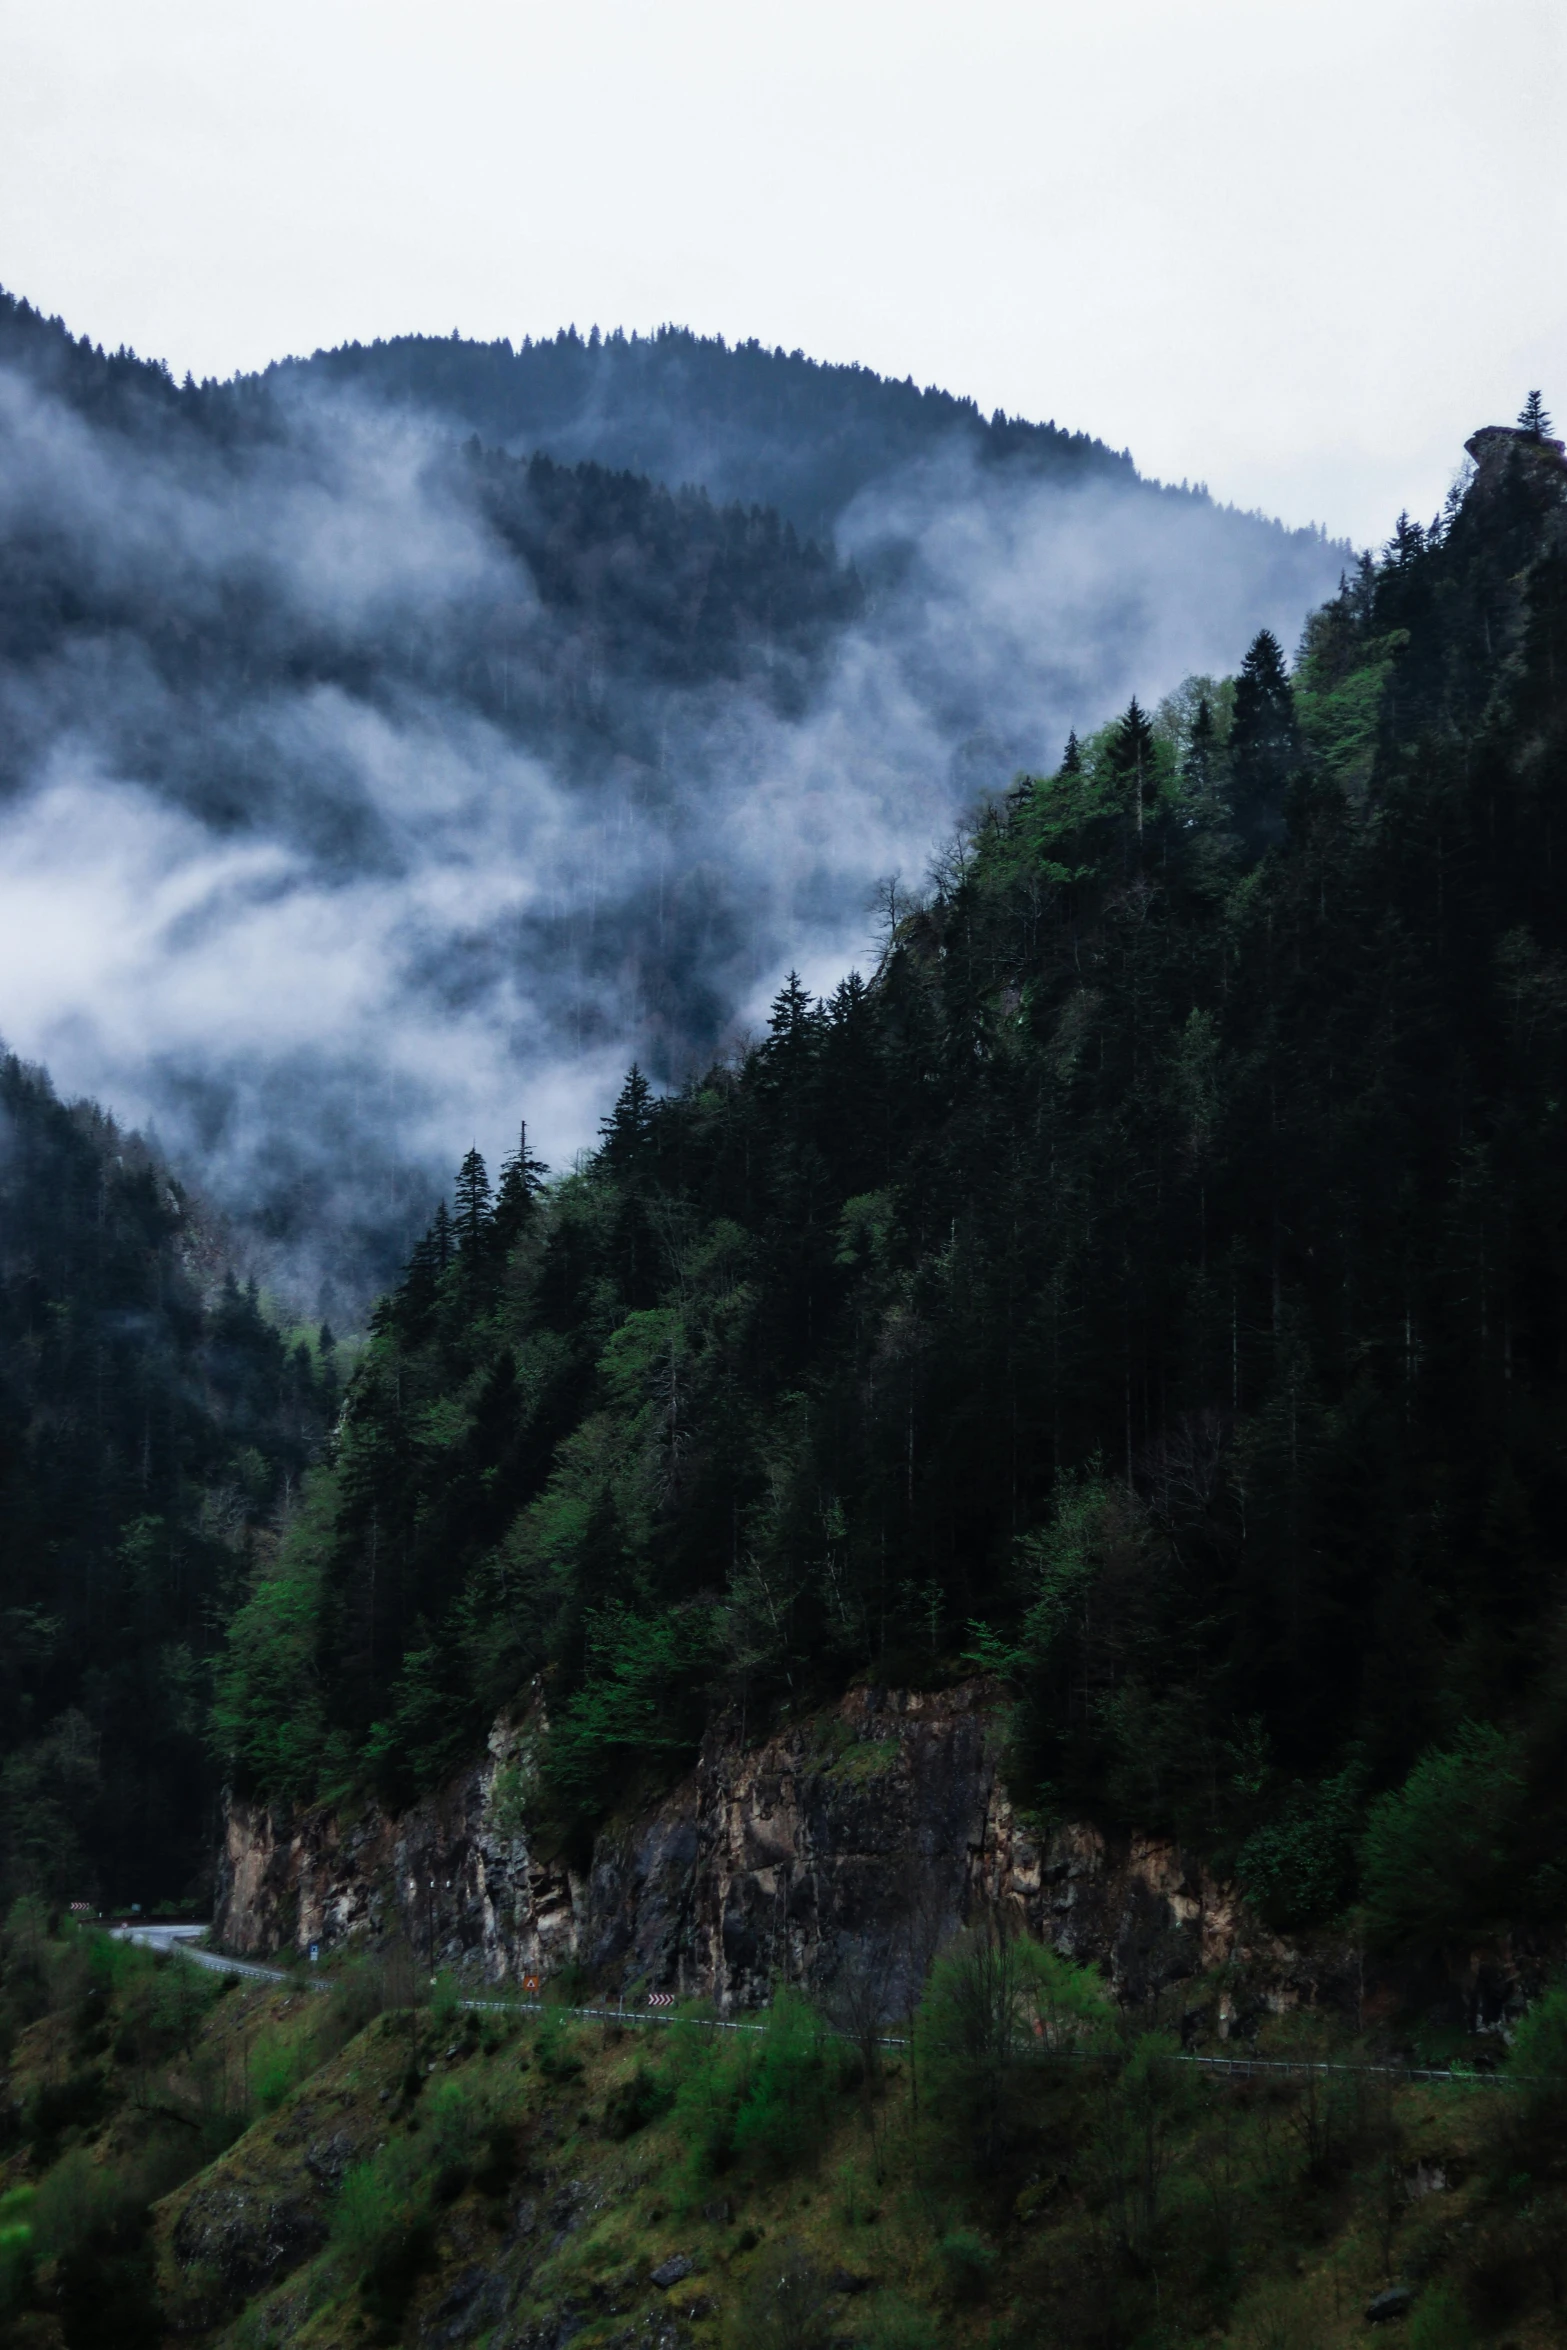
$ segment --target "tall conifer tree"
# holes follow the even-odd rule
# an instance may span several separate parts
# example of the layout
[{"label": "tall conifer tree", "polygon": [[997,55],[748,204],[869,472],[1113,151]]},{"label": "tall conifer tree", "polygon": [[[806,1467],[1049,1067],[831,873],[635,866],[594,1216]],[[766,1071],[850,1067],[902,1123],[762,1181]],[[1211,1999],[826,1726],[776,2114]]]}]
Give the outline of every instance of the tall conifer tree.
[{"label": "tall conifer tree", "polygon": [[650,1084],[638,1064],[633,1063],[611,1113],[600,1125],[601,1156],[614,1169],[630,1168],[641,1156],[651,1135],[654,1113],[654,1098]]},{"label": "tall conifer tree", "polygon": [[1294,698],[1281,648],[1270,629],[1260,630],[1246,653],[1236,684],[1234,714],[1229,741],[1232,804],[1237,826],[1249,847],[1258,852],[1283,836],[1283,792],[1300,750]]},{"label": "tall conifer tree", "polygon": [[548,1173],[547,1165],[529,1153],[526,1122],[521,1122],[517,1150],[504,1161],[496,1193],[492,1230],[498,1245],[504,1249],[525,1229],[533,1216]]},{"label": "tall conifer tree", "polygon": [[464,1157],[455,1185],[455,1222],[459,1246],[465,1255],[476,1259],[482,1248],[493,1213],[491,1186],[484,1160],[475,1145]]},{"label": "tall conifer tree", "polygon": [[1541,392],[1536,388],[1530,392],[1517,420],[1519,429],[1536,439],[1548,439],[1552,430],[1552,421],[1543,404]]},{"label": "tall conifer tree", "polygon": [[1116,730],[1110,749],[1111,764],[1121,783],[1139,841],[1142,837],[1146,814],[1151,810],[1157,789],[1155,742],[1151,724],[1134,695]]}]

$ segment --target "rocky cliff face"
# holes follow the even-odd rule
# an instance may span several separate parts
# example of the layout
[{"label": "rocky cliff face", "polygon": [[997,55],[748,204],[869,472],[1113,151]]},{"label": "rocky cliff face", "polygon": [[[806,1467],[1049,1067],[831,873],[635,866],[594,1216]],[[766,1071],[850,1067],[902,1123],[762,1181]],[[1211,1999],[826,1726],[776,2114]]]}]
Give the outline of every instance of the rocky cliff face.
[{"label": "rocky cliff face", "polygon": [[1010,1909],[1066,1954],[1103,1963],[1120,1993],[1134,1999],[1185,1982],[1223,2034],[1245,2003],[1290,2006],[1305,1992],[1352,2002],[1360,1991],[1350,1959],[1311,1967],[1247,1917],[1235,1895],[1169,1842],[1134,1838],[1115,1846],[1089,1825],[1059,1825],[1041,1840],[1016,1817],[999,1774],[1000,1723],[993,1690],[975,1682],[932,1694],[856,1689],[832,1709],[753,1748],[716,1733],[691,1776],[641,1817],[604,1832],[583,1875],[537,1858],[527,1832],[529,1726],[498,1725],[484,1760],[402,1817],[309,1812],[290,1819],[234,1801],[229,1808],[216,1931],[227,1947],[249,1953],[404,1938],[418,1959],[498,1986],[580,1963],[602,1986],[630,1997],[658,1988],[711,1997],[723,2011],[758,2005],[779,1975],[823,1993],[869,1975],[893,2014],[945,1935],[985,1906]]}]

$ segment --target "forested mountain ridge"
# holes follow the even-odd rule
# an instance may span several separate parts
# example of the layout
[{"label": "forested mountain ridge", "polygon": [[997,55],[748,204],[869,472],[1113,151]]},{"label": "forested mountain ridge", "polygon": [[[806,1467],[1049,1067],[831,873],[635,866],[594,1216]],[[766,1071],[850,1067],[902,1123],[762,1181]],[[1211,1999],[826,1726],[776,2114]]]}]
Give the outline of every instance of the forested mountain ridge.
[{"label": "forested mountain ridge", "polygon": [[1136,705],[957,839],[924,900],[893,903],[881,968],[817,1003],[791,981],[756,1047],[662,1101],[633,1070],[592,1163],[541,1198],[524,1149],[493,1200],[477,1154],[377,1324],[331,1467],[236,1621],[217,1717],[240,1783],[287,1798],[370,1777],[394,1797],[436,1777],[542,1674],[551,1714],[541,1789],[565,1838],[688,1753],[714,1708],[742,1698],[753,1722],[856,1675],[907,1681],[986,1663],[1016,1687],[1016,1792],[1179,1834],[1228,1864],[1281,1922],[1329,1917],[1358,1890],[1390,1942],[1561,1916],[1564,1466],[1560,1449],[1567,944],[1556,877],[1567,730],[1567,472],[1536,403],[1520,428],[1476,436],[1477,473],[1429,531],[1407,522],[1311,621],[1292,677],[1266,631],[1231,685],[1192,684],[1151,719]]},{"label": "forested mountain ridge", "polygon": [[[20,781],[48,705],[48,668],[82,648],[133,638],[167,695],[198,686],[209,696],[273,669],[298,686],[335,686],[376,701],[412,685],[459,696],[492,722],[531,741],[558,731],[616,732],[605,693],[583,691],[584,674],[596,663],[618,675],[686,683],[743,674],[748,645],[805,655],[862,605],[855,576],[762,507],[715,507],[701,487],[676,491],[591,461],[564,468],[544,455],[520,462],[471,438],[435,458],[442,491],[466,506],[524,566],[542,611],[496,610],[498,581],[478,581],[468,607],[432,613],[419,633],[387,628],[385,612],[301,606],[286,595],[281,549],[252,543],[237,577],[214,582],[208,564],[161,565],[143,544],[139,563],[95,564],[81,538],[47,513],[13,513],[0,567],[0,662],[12,667],[18,722],[10,733],[7,782]],[[292,419],[254,384],[176,384],[157,364],[95,351],[0,293],[0,362],[186,478],[192,488],[237,489],[250,467],[280,463]],[[292,454],[311,472],[329,474],[339,453],[310,439]],[[221,809],[234,822],[264,815],[252,789]],[[31,670],[31,692],[15,691]]]},{"label": "forested mountain ridge", "polygon": [[973,400],[880,377],[868,368],[818,363],[801,354],[664,327],[649,336],[563,330],[552,338],[485,343],[413,334],[275,363],[259,381],[280,387],[324,384],[443,416],[501,446],[546,450],[561,460],[586,455],[673,483],[699,481],[717,493],[772,505],[804,531],[826,537],[854,498],[883,474],[957,444],[987,466],[1013,461],[1061,480],[1138,481],[1130,457],[1085,434],[996,413],[986,420]]},{"label": "forested mountain ridge", "polygon": [[87,1901],[167,1900],[193,1892],[210,1863],[216,1785],[205,1728],[212,1666],[227,1618],[288,1489],[322,1441],[339,1407],[332,1335],[290,1343],[223,1267],[216,1235],[156,1155],[90,1103],[62,1104],[43,1075],[8,1056],[0,1061],[0,1759],[0,1876],[9,1897],[36,1888]]}]

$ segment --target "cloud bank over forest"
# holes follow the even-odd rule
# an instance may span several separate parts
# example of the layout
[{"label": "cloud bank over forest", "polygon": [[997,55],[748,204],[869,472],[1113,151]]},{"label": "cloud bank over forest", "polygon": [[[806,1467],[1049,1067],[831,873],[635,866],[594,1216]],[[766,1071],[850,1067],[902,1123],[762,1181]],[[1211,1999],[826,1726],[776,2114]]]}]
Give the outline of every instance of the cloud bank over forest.
[{"label": "cloud bank over forest", "polygon": [[[358,1301],[385,1276],[468,1141],[498,1156],[526,1114],[533,1144],[558,1165],[584,1143],[631,1057],[673,1083],[758,1020],[789,965],[820,986],[869,952],[876,881],[920,878],[938,841],[979,793],[1058,757],[1063,738],[1198,671],[1232,668],[1260,624],[1289,640],[1338,575],[1343,550],[1139,481],[1107,452],[1045,464],[940,414],[922,443],[892,435],[878,472],[872,418],[834,482],[833,553],[809,546],[775,516],[549,462],[513,432],[511,455],[465,440],[460,403],[309,371],[180,393],[158,370],[93,354],[14,304],[0,320],[0,1035],[157,1134],[178,1165],[250,1230],[259,1254],[306,1296]],[[744,406],[727,424],[722,486],[745,490]],[[759,484],[778,479],[777,424],[755,425]],[[560,437],[574,464],[592,439],[580,413]]]}]

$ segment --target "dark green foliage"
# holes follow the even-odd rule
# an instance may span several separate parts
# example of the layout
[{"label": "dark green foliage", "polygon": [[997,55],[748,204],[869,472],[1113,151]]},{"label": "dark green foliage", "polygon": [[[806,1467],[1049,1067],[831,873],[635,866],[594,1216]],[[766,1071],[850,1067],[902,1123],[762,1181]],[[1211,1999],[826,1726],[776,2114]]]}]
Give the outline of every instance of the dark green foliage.
[{"label": "dark green foliage", "polygon": [[694,2019],[673,2029],[655,2058],[639,2064],[626,2086],[607,2103],[605,2121],[611,2136],[624,2136],[667,2113],[685,2150],[685,2189],[695,2200],[715,2177],[777,2177],[806,2165],[817,2152],[859,2068],[853,2050],[827,2032],[822,2019],[799,1993],[781,1985],[767,2010],[761,2035],[730,2035]]},{"label": "dark green foliage", "polygon": [[200,1217],[153,1153],[89,1103],[61,1104],[42,1075],[9,1056],[0,1061],[0,1728],[0,1892],[152,1902],[184,1893],[206,1859],[216,1787],[203,1731],[222,1626],[252,1567],[271,1547],[275,1517],[326,1430],[331,1399],[305,1345],[291,1351],[250,1287],[215,1279],[217,1253]]},{"label": "dark green foliage", "polygon": [[611,2139],[624,2140],[661,2117],[673,2100],[673,2088],[639,2061],[632,2073],[616,2086],[605,2102],[604,2127]]},{"label": "dark green foliage", "polygon": [[557,2008],[547,2008],[539,2028],[536,2045],[536,2057],[539,2071],[546,2081],[558,2085],[572,2082],[582,2077],[583,2063],[565,2019]]},{"label": "dark green foliage", "polygon": [[621,1171],[636,1168],[645,1153],[651,1135],[654,1095],[646,1077],[634,1063],[610,1114],[600,1128],[603,1157],[610,1166]]},{"label": "dark green foliage", "polygon": [[735,2350],[827,2350],[837,2337],[833,2322],[832,2283],[813,2259],[797,2245],[787,2241],[771,2246],[752,2270],[725,2337]]},{"label": "dark green foliage", "polygon": [[402,2321],[418,2284],[435,2262],[434,2226],[426,2219],[412,2217],[394,2222],[373,2251],[361,2279],[360,2298],[366,2316],[374,2328],[371,2339],[389,2343],[398,2339]]},{"label": "dark green foliage", "polygon": [[847,2082],[849,2050],[825,2033],[821,2019],[800,1996],[780,1986],[767,2010],[765,2031],[754,2057],[748,2054],[743,2084],[733,2119],[732,2142],[735,2159],[759,2169],[785,2174],[805,2161],[825,2133],[835,2103]]},{"label": "dark green foliage", "polygon": [[1537,440],[1548,438],[1552,431],[1552,421],[1544,406],[1540,391],[1536,389],[1530,392],[1517,420],[1518,428]]},{"label": "dark green foliage", "polygon": [[475,1148],[470,1149],[461,1166],[455,1185],[456,1205],[455,1225],[458,1248],[475,1264],[484,1251],[494,1213],[491,1185],[482,1155]]},{"label": "dark green foliage", "polygon": [[1452,1747],[1423,1754],[1403,1786],[1382,1796],[1372,1807],[1365,1834],[1363,1860],[1367,1919],[1374,1937],[1390,1946],[1440,1946],[1503,1923],[1519,1899],[1518,1858],[1528,1794],[1525,1760],[1519,1741],[1496,1727],[1466,1723]]},{"label": "dark green foliage", "polygon": [[1237,1878],[1249,1901],[1269,1923],[1285,1928],[1333,1918],[1352,1897],[1356,1883],[1356,1855],[1367,1775],[1362,1759],[1353,1755],[1341,1771],[1314,1788],[1298,1784],[1276,1799],[1275,1816],[1253,1831],[1241,1846],[1236,1863]]},{"label": "dark green foliage", "polygon": [[[94,2068],[66,2075],[62,2080],[44,2084],[30,2101],[23,2115],[23,2129],[33,2144],[39,2166],[46,2168],[54,2160],[67,2133],[87,2132],[105,2116],[108,2089],[102,2072]],[[123,2052],[117,2044],[116,2055]]]},{"label": "dark green foliage", "polygon": [[1270,630],[1262,629],[1249,648],[1236,681],[1233,720],[1228,743],[1231,803],[1241,836],[1256,850],[1282,837],[1285,788],[1299,755],[1299,740],[1293,694],[1282,650]]},{"label": "dark green foliage", "polygon": [[961,2304],[970,2304],[984,2299],[996,2267],[996,2253],[973,2228],[955,2228],[942,2235],[936,2246],[936,2259],[948,2297]]},{"label": "dark green foliage", "polygon": [[503,2197],[518,2175],[520,2162],[516,2128],[501,2122],[491,2126],[486,2133],[482,2158],[473,2171],[474,2181],[484,2195],[491,2197]]},{"label": "dark green foliage", "polygon": [[518,1149],[505,1160],[497,1188],[490,1230],[493,1249],[503,1255],[519,1239],[537,1214],[548,1171],[546,1164],[529,1153],[525,1123],[520,1126]]},{"label": "dark green foliage", "polygon": [[[865,1672],[882,1681],[939,1679],[976,1657],[1015,1687],[1014,1784],[1041,1804],[1174,1831],[1232,1865],[1280,1922],[1334,1916],[1353,1900],[1364,1806],[1375,1801],[1364,1891],[1389,1938],[1567,1916],[1559,1854],[1567,1813],[1567,1453],[1567,924],[1555,876],[1567,758],[1567,477],[1549,449],[1510,435],[1436,527],[1405,530],[1312,621],[1294,677],[1264,631],[1233,686],[1199,679],[1151,718],[1138,708],[980,817],[920,904],[898,904],[880,971],[818,1002],[791,976],[754,1046],[663,1100],[633,1070],[592,1159],[471,1262],[441,1221],[378,1316],[333,1467],[236,1624],[219,1725],[248,1783],[294,1794],[369,1777],[401,1796],[474,1749],[492,1713],[542,1682],[551,1728],[532,1759],[531,1799],[566,1845],[688,1763],[714,1713],[731,1706],[752,1730]],[[1435,1902],[1423,1842],[1430,1789],[1452,1760],[1466,1855]]]},{"label": "dark green foliage", "polygon": [[156,2296],[153,2251],[146,2213],[136,2211],[106,2222],[60,2260],[55,2296],[66,2350],[157,2350],[165,2338],[165,2323]]},{"label": "dark green foliage", "polygon": [[[1140,481],[1125,453],[928,389],[681,333],[479,346],[422,338],[327,354],[246,382],[176,385],[164,368],[96,349],[0,293],[0,357],[21,401],[8,425],[28,495],[0,547],[0,796],[30,789],[64,739],[93,742],[92,766],[112,795],[123,778],[223,842],[288,842],[311,869],[387,879],[435,849],[428,802],[394,853],[364,749],[386,731],[412,745],[425,729],[500,778],[519,751],[543,761],[562,800],[557,882],[473,915],[476,930],[404,963],[402,985],[468,1009],[520,960],[534,975],[529,1052],[599,1051],[617,1023],[634,1021],[644,1064],[662,1085],[718,1045],[765,964],[783,900],[722,845],[737,789],[733,726],[817,707],[846,634],[866,619],[899,661],[910,640],[884,620],[913,548],[902,524],[876,525],[877,607],[829,539],[838,514],[871,481],[937,455],[938,500],[964,497],[958,448],[1027,490],[1146,514],[1158,539],[1173,525],[1211,566],[1223,546],[1275,596],[1317,594],[1327,575],[1321,537],[1211,506],[1205,494]],[[350,1080],[350,1040],[324,1034],[308,1054],[158,1066],[148,1079],[216,1150],[232,1207],[274,1252],[329,1262],[337,1297],[366,1303],[397,1274],[427,1205],[427,1171],[398,1158],[390,1126]],[[288,511],[384,516],[372,478],[403,503],[369,595],[331,593]],[[1146,621],[1136,594],[1106,603],[1093,631],[1117,669]],[[184,534],[141,530],[135,519],[175,490],[194,521]],[[409,559],[413,534],[438,513],[454,572]],[[854,883],[827,858],[810,889],[852,919]],[[117,484],[86,529],[81,484]],[[603,858],[589,871],[580,854],[611,810]],[[56,425],[30,453],[26,417],[48,412]],[[365,414],[378,394],[401,412],[395,427]],[[940,726],[971,727],[942,688]],[[970,745],[995,740],[976,708]]]},{"label": "dark green foliage", "polygon": [[1508,2071],[1517,2080],[1527,2134],[1538,2147],[1543,2140],[1554,2157],[1567,2123],[1567,1981],[1558,1978],[1536,1999],[1514,2031],[1507,2057]]},{"label": "dark green foliage", "polygon": [[1158,788],[1158,769],[1153,729],[1135,697],[1112,735],[1108,755],[1110,767],[1119,781],[1128,806],[1133,811],[1136,833],[1141,837],[1145,819]]},{"label": "dark green foliage", "polygon": [[963,1934],[936,1963],[918,2019],[917,2052],[930,2108],[944,2128],[949,2161],[967,2159],[982,2173],[994,2169],[1033,2104],[1032,2067],[1057,2055],[1067,2062],[1103,2037],[1109,2014],[1097,1977],[1000,1922],[988,1922]]},{"label": "dark green foliage", "polygon": [[0,2010],[52,2014],[53,2044],[35,2039],[12,2075],[6,2109],[9,2188],[0,2198],[0,2336],[12,2314],[73,2350],[153,2350],[166,2333],[156,2290],[150,2207],[232,2141],[246,2121],[242,2098],[229,2105],[227,2079],[195,2054],[202,2024],[222,1993],[219,1982],[51,1914],[41,1901],[26,1897],[13,1905],[0,1940]]}]

